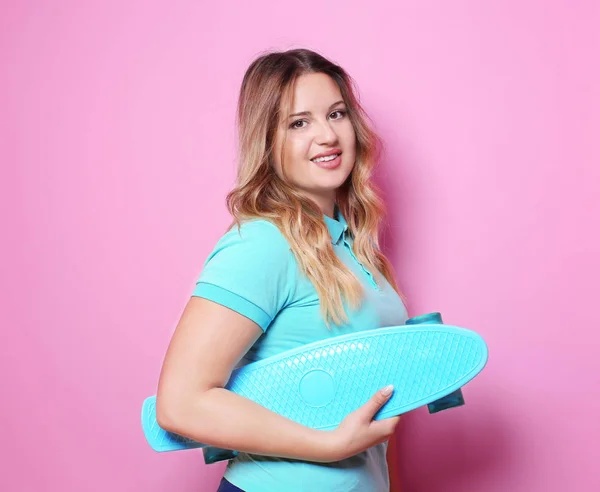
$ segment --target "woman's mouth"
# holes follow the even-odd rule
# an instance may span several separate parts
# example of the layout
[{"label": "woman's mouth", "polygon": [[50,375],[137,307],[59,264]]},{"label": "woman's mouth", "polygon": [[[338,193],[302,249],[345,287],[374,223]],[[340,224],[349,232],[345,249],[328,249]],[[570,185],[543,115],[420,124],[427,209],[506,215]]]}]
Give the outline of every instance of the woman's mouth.
[{"label": "woman's mouth", "polygon": [[329,156],[315,159],[311,159],[311,161],[321,168],[326,169],[333,169],[337,167],[341,164],[341,154],[337,154]]}]

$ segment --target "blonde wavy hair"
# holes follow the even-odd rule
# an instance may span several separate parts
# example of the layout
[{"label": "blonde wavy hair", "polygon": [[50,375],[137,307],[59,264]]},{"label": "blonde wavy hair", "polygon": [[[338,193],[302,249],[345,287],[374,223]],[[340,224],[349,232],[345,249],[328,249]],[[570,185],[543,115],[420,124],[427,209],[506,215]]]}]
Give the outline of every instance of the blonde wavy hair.
[{"label": "blonde wavy hair", "polygon": [[312,50],[294,49],[288,51],[266,53],[254,60],[245,73],[240,90],[236,117],[238,129],[238,167],[236,184],[226,197],[227,206],[234,220],[230,227],[240,226],[242,221],[257,218],[268,220],[277,226],[290,245],[301,271],[312,282],[319,296],[321,312],[327,326],[332,322],[339,325],[348,321],[344,301],[353,309],[359,308],[365,293],[360,282],[335,254],[322,212],[315,202],[305,196],[290,182],[275,173],[272,160],[275,136],[280,116],[280,107],[286,107],[289,116],[292,96],[296,81],[302,74],[323,73],[331,77],[339,87],[356,134],[356,161],[352,172],[346,181],[337,191],[337,205],[347,222],[349,232],[354,237],[353,249],[355,256],[374,276],[379,285],[382,274],[404,301],[394,277],[392,265],[380,249],[379,240],[380,226],[385,216],[385,207],[379,193],[371,178],[383,143],[367,122],[368,118],[355,95],[353,79],[340,67]]}]

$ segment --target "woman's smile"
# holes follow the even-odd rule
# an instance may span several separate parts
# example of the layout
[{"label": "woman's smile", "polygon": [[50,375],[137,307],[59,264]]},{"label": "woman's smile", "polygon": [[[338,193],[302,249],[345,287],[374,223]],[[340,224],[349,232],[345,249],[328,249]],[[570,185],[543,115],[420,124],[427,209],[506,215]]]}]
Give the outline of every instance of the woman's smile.
[{"label": "woman's smile", "polygon": [[341,157],[341,152],[332,156],[320,158],[316,160],[310,160],[319,167],[323,169],[334,169],[340,166],[342,160]]}]

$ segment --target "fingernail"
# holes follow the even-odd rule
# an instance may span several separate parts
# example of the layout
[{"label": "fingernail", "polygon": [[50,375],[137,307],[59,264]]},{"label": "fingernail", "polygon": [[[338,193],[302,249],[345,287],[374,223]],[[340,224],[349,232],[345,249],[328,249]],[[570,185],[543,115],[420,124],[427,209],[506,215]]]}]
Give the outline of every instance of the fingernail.
[{"label": "fingernail", "polygon": [[383,396],[388,396],[392,393],[393,389],[393,385],[389,385],[384,388],[383,388],[381,392]]}]

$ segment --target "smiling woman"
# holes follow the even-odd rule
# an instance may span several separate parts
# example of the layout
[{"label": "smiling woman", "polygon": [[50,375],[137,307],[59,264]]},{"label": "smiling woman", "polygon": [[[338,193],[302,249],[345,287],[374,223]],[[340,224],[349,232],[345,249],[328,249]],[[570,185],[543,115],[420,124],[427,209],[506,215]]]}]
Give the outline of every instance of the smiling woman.
[{"label": "smiling woman", "polygon": [[354,94],[351,79],[343,69],[313,51],[300,49],[266,54],[252,62],[243,79],[238,103],[239,163],[236,185],[226,198],[234,220],[206,260],[196,286],[173,335],[163,364],[156,401],[156,417],[161,428],[217,448],[233,450],[219,491],[271,492],[309,490],[388,492],[391,482],[386,460],[387,443],[396,428],[399,416],[374,422],[373,417],[392,395],[392,387],[378,392],[368,402],[348,415],[335,431],[321,431],[305,427],[225,389],[233,368],[333,336],[404,324],[407,313],[390,264],[379,248],[378,233],[385,209],[370,179],[379,151],[379,139],[367,123],[367,119]]},{"label": "smiling woman", "polygon": [[[323,215],[333,218],[336,205],[347,222],[354,243],[353,251],[360,263],[375,275],[382,277],[399,293],[391,265],[379,247],[379,228],[385,217],[385,208],[371,177],[379,155],[381,140],[368,124],[368,117],[360,105],[353,89],[354,81],[344,69],[312,51],[299,49],[280,53],[271,53],[257,59],[249,66],[242,83],[238,105],[239,145],[238,164],[238,182],[227,198],[229,209],[237,224],[246,219],[263,218],[275,223],[291,246],[302,273],[312,281],[320,297],[323,316],[327,322],[339,323],[346,320],[341,297],[353,308],[357,307],[362,296],[359,284],[327,245],[327,231],[323,222]],[[327,165],[314,163],[311,159],[332,152],[340,153],[339,164],[330,170]]]}]

